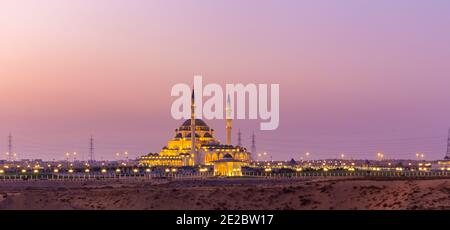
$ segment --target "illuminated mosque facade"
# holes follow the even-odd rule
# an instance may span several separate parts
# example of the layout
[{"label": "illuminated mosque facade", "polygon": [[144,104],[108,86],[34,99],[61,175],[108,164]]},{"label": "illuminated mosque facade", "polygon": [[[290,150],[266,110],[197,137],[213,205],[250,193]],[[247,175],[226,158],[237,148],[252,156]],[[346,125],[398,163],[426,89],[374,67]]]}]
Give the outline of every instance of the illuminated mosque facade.
[{"label": "illuminated mosque facade", "polygon": [[[175,132],[174,136],[162,150],[158,153],[145,155],[140,158],[140,164],[144,166],[162,166],[175,167],[190,166],[213,165],[218,168],[224,168],[221,170],[215,170],[215,174],[227,176],[240,174],[240,167],[248,164],[251,160],[251,154],[243,146],[233,146],[231,143],[232,124],[231,113],[231,106],[230,99],[228,96],[226,110],[227,114],[226,121],[226,144],[221,144],[219,140],[215,137],[215,130],[210,128],[204,121],[195,117],[195,94],[193,90],[191,101],[191,119],[186,120]],[[224,165],[230,165],[226,167],[232,171],[225,170]]]}]

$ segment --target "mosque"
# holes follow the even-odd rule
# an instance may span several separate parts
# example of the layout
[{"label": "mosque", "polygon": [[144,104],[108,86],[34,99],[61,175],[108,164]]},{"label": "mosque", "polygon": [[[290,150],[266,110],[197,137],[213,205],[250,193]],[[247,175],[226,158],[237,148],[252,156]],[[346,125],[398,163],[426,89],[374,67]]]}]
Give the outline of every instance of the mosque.
[{"label": "mosque", "polygon": [[226,111],[227,111],[226,128],[226,144],[221,144],[219,140],[215,137],[215,130],[210,128],[204,121],[195,117],[195,94],[193,90],[191,102],[191,119],[186,120],[180,127],[175,130],[174,136],[162,150],[158,153],[145,155],[140,158],[140,164],[148,167],[159,166],[177,167],[188,166],[215,165],[215,174],[220,175],[239,175],[241,167],[247,165],[251,159],[251,154],[243,146],[235,146],[231,144],[232,123],[231,114],[231,104],[228,97]]}]

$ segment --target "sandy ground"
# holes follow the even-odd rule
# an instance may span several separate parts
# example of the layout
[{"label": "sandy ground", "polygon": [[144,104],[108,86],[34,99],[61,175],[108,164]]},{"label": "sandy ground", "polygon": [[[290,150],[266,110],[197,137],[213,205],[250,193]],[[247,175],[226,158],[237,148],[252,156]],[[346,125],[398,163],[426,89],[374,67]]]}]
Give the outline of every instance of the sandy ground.
[{"label": "sandy ground", "polygon": [[333,209],[340,210],[350,210],[355,209],[362,210],[373,209],[377,210],[414,209],[450,209],[450,179],[407,180],[403,179],[394,180],[390,179],[359,179],[351,178],[329,179],[276,180],[242,178],[236,179],[217,179],[198,180],[149,180],[69,181],[64,182],[46,181],[24,182],[0,182],[0,209],[8,209],[69,210],[73,209],[144,210],[270,210],[312,209],[327,210]]}]

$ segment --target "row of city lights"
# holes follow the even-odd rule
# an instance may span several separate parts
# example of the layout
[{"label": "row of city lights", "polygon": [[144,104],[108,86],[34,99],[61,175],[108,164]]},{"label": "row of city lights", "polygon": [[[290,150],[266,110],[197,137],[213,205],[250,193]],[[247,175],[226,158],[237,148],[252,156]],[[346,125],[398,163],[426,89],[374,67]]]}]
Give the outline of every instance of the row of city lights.
[{"label": "row of city lights", "polygon": [[[381,152],[376,153],[377,159],[383,160],[385,158],[385,154]],[[425,154],[423,153],[417,153],[415,154],[417,159],[422,159],[422,161],[425,157]],[[258,153],[257,156],[259,158],[264,157],[270,154],[266,153],[268,152],[264,152],[262,153]],[[304,154],[306,158],[309,158],[311,155],[311,153],[309,152],[307,152]],[[342,153],[339,155],[340,159],[344,159],[346,154]]]},{"label": "row of city lights", "polygon": [[[53,173],[58,173],[62,171],[61,169],[55,168],[53,171]],[[174,168],[175,169],[166,169],[166,172],[175,172],[178,170]],[[32,170],[30,170],[34,173],[39,173],[40,171],[40,170],[36,168]],[[86,173],[90,173],[91,169],[87,168],[83,171]],[[66,172],[70,173],[74,173],[75,171],[74,169],[70,169]],[[106,169],[101,169],[101,173],[106,173],[109,171]],[[29,171],[25,169],[23,169],[22,168],[21,173],[26,173]],[[4,169],[0,169],[0,174],[6,173]],[[134,169],[132,170],[134,173],[138,173],[139,171],[139,169]],[[119,169],[116,169],[115,172],[119,173],[123,170]],[[145,169],[145,172],[151,172],[151,169]]]},{"label": "row of city lights", "polygon": [[[77,152],[66,152],[65,154],[65,158],[68,162],[72,156],[73,160],[74,161],[75,161],[78,154]],[[120,158],[118,157],[123,156],[127,159],[128,159],[129,154],[127,151],[122,153],[118,152],[114,154],[116,158]],[[378,152],[376,155],[377,159],[381,160],[385,159],[385,154],[381,152]],[[415,155],[417,159],[422,160],[425,158],[425,154],[423,153],[416,153]],[[265,157],[271,154],[264,152],[262,153],[258,153],[257,156],[259,158]],[[309,152],[307,152],[304,154],[306,158],[309,158],[312,154]],[[340,159],[344,159],[346,154],[342,153],[339,155]],[[12,155],[14,159],[17,159],[17,153],[13,153]],[[4,154],[7,155],[5,156],[9,157],[10,153],[8,152]]]}]

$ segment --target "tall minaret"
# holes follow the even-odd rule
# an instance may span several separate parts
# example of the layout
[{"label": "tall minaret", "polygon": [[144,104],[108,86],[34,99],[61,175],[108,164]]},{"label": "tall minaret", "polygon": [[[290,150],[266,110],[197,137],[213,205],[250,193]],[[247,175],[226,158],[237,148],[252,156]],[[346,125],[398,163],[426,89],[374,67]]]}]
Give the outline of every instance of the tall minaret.
[{"label": "tall minaret", "polygon": [[230,96],[229,94],[227,98],[226,113],[226,143],[227,145],[231,145],[232,143],[232,136],[231,138],[232,132],[232,110]]},{"label": "tall minaret", "polygon": [[[195,92],[193,89],[192,93],[191,104],[191,154],[194,154],[194,159],[198,159],[196,148],[196,137],[195,133],[196,129],[195,107],[196,109],[195,102]],[[197,161],[196,163],[198,163]]]}]

